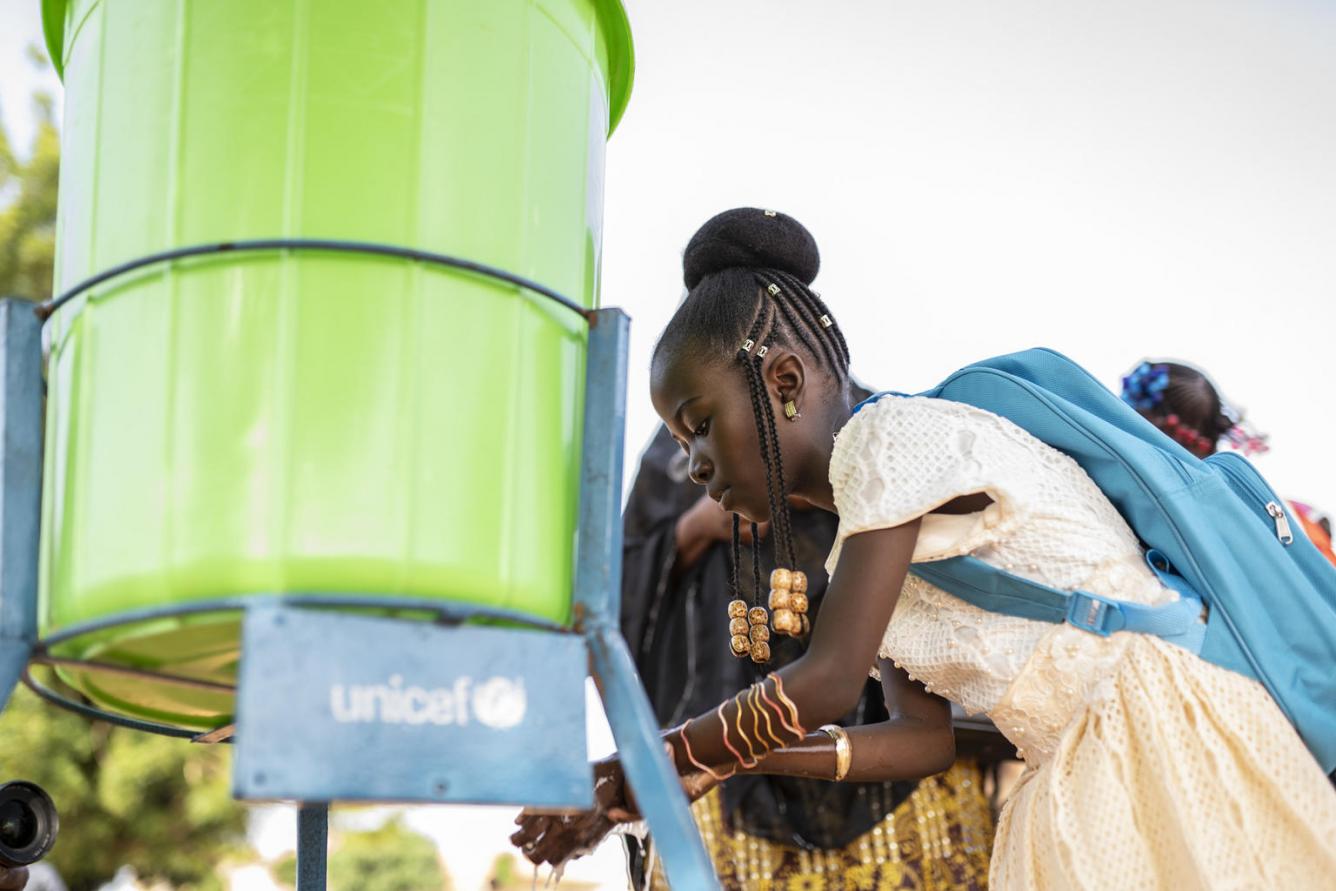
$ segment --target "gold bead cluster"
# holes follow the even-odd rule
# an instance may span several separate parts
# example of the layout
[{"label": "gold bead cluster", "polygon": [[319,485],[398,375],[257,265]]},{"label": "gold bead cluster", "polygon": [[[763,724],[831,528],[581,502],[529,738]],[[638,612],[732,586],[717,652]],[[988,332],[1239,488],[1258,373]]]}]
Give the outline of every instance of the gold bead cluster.
[{"label": "gold bead cluster", "polygon": [[769,606],[773,616],[762,606],[749,607],[743,599],[734,599],[729,605],[731,652],[739,658],[750,657],[757,665],[769,662],[771,627],[775,634],[798,637],[807,635],[810,631],[810,620],[808,616],[807,577],[802,571],[777,568],[771,574],[770,583]]},{"label": "gold bead cluster", "polygon": [[735,599],[729,605],[731,648],[733,654],[739,658],[749,656],[758,664],[764,663],[770,660],[768,613],[765,608],[757,606],[749,608],[745,600]]},{"label": "gold bead cluster", "polygon": [[807,578],[801,571],[778,568],[772,572],[770,582],[769,606],[773,612],[772,622],[775,633],[795,637],[804,636],[810,632],[810,620],[807,615],[809,604],[807,594]]}]

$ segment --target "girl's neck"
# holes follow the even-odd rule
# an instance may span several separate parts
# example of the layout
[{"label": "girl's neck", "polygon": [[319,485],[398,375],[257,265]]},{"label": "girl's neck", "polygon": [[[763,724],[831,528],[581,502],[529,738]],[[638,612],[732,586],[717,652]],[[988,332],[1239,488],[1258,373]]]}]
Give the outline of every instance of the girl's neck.
[{"label": "girl's neck", "polygon": [[853,414],[852,406],[846,398],[842,404],[831,411],[826,424],[822,425],[826,432],[815,434],[817,438],[810,453],[811,457],[792,493],[797,498],[816,508],[837,514],[829,471],[835,438]]}]

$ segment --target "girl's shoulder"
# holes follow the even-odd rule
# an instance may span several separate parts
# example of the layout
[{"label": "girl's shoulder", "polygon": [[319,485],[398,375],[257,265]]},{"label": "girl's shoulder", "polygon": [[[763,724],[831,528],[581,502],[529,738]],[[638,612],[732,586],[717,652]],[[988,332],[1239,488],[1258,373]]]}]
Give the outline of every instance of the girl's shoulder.
[{"label": "girl's shoulder", "polygon": [[864,402],[837,435],[830,465],[830,480],[838,498],[842,490],[888,487],[914,490],[951,488],[1033,477],[1058,454],[1005,418],[968,404],[938,398],[887,394]]},{"label": "girl's shoulder", "polygon": [[928,440],[962,430],[973,429],[1001,432],[1011,423],[990,412],[964,403],[938,398],[888,392],[875,395],[856,406],[853,415],[836,437],[836,453],[843,445],[847,447],[879,443],[891,439],[901,447],[912,444],[905,437],[914,437]]}]

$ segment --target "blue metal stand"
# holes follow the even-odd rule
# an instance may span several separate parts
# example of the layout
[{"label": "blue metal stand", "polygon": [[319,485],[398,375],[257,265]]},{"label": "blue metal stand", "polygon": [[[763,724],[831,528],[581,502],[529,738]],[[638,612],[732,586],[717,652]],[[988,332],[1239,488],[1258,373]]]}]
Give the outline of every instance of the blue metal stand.
[{"label": "blue metal stand", "polygon": [[[185,256],[222,250],[353,250],[384,253],[501,279],[552,298],[580,313],[589,323],[580,510],[573,628],[466,604],[308,593],[262,595],[106,618],[94,624],[109,626],[182,611],[243,611],[246,641],[237,691],[237,754],[233,788],[238,797],[299,801],[298,890],[321,891],[325,886],[328,803],[341,800],[514,802],[552,807],[587,807],[591,800],[583,738],[583,673],[586,663],[597,676],[626,774],[657,845],[669,881],[675,889],[712,889],[719,885],[620,630],[622,472],[629,320],[619,309],[586,310],[525,279],[446,256],[395,253],[385,246],[279,240],[269,242],[205,245],[133,261],[77,286],[43,309],[45,315],[112,275]],[[213,742],[231,739],[232,726],[201,734],[138,720],[63,698],[23,674],[30,659],[58,666],[45,645],[84,629],[65,629],[50,641],[36,640],[36,607],[42,423],[40,325],[31,305],[21,300],[0,301],[0,511],[0,707],[22,675],[39,695],[86,715],[139,729]],[[436,624],[326,612],[329,608],[374,602],[379,609],[436,612]],[[284,654],[266,627],[287,622],[287,637],[305,644]],[[513,627],[452,627],[470,619],[502,620]]]},{"label": "blue metal stand", "polygon": [[42,464],[42,396],[40,326],[31,303],[13,298],[0,300],[0,710],[7,704],[14,688],[25,669],[36,641],[37,576]]},{"label": "blue metal stand", "polygon": [[669,883],[676,889],[718,888],[718,882],[672,765],[662,747],[655,717],[619,628],[622,555],[621,500],[629,320],[619,309],[604,309],[595,314],[590,324],[586,388],[579,547],[575,592],[576,619],[588,642],[593,668],[601,683],[606,711],[626,773],[661,855]]}]

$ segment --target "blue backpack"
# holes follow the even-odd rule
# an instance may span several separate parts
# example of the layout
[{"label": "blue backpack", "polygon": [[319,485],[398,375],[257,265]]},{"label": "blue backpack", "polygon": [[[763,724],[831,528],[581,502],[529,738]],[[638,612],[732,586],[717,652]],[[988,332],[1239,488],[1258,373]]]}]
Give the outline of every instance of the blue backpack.
[{"label": "blue backpack", "polygon": [[[1178,601],[1157,608],[1113,600],[1094,592],[1057,590],[1003,571],[969,555],[911,566],[911,572],[979,608],[1037,620],[1071,624],[1101,636],[1121,630],[1155,634],[1224,667],[1261,682],[1291,721],[1325,772],[1336,771],[1336,570],[1303,534],[1290,525],[1284,503],[1247,459],[1228,451],[1200,460],[1148,422],[1077,364],[1052,350],[1034,349],[972,364],[920,395],[966,403],[1004,417],[1078,462],[1115,506],[1146,547],[1147,562],[1163,582],[1181,594]],[[890,394],[877,394],[862,405]]]}]

